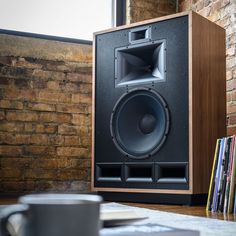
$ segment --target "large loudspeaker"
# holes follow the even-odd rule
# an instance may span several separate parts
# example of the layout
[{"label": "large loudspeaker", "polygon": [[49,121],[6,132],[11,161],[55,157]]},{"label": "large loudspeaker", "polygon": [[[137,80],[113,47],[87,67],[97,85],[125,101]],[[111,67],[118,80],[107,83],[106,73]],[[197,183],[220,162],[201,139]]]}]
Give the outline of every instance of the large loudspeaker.
[{"label": "large loudspeaker", "polygon": [[92,168],[92,191],[98,191],[106,200],[193,204],[204,201],[207,194],[213,159],[216,139],[226,135],[226,114],[225,57],[225,33],[223,29],[193,12],[174,15],[116,28],[94,34],[94,60],[93,121]]}]

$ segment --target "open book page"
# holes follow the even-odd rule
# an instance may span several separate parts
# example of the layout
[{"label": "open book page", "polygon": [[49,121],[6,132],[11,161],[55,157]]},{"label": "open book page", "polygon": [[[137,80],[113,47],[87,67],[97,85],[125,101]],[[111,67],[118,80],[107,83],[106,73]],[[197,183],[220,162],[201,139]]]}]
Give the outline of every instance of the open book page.
[{"label": "open book page", "polygon": [[198,231],[184,230],[177,229],[156,224],[139,224],[137,225],[132,225],[120,227],[110,228],[105,228],[100,231],[100,236],[198,236],[200,235]]}]

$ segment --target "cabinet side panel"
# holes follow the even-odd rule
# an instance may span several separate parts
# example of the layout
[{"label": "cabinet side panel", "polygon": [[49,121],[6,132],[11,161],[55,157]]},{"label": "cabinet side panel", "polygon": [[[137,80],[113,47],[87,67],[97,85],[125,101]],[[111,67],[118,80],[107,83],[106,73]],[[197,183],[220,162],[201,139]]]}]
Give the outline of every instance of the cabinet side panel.
[{"label": "cabinet side panel", "polygon": [[225,53],[225,33],[224,29],[197,14],[193,12],[192,15],[192,64],[191,69],[192,77],[190,77],[192,86],[192,105],[191,109],[192,113],[191,117],[192,131],[192,142],[193,146],[192,150],[193,174],[193,193],[207,193],[209,184],[213,160],[216,139],[226,135],[226,76]]}]

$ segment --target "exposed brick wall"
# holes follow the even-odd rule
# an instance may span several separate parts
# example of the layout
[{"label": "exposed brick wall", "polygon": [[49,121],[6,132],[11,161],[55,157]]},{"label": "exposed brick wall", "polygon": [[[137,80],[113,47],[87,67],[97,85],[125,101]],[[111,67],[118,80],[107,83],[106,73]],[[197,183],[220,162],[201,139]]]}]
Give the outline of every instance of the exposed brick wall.
[{"label": "exposed brick wall", "polygon": [[234,0],[181,0],[179,8],[180,11],[190,10],[191,9],[197,12],[203,16],[225,28],[226,30],[226,64],[227,72],[226,70],[227,96],[227,120],[228,118],[227,131],[228,135],[236,134],[236,1]]},{"label": "exposed brick wall", "polygon": [[71,192],[88,191],[90,178],[91,136],[91,74],[92,46],[23,37],[0,34],[0,194],[10,194],[15,192],[64,191]]},{"label": "exposed brick wall", "polygon": [[128,24],[136,22],[153,18],[160,17],[165,15],[174,14],[176,11],[176,1],[174,0],[128,0],[126,1],[127,7],[126,5],[127,12],[126,16],[127,14],[126,20]]}]

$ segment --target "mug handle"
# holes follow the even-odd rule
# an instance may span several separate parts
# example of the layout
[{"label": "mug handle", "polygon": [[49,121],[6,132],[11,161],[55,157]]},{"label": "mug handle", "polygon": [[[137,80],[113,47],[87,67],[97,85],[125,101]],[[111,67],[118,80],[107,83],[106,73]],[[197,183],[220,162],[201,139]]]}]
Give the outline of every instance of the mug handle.
[{"label": "mug handle", "polygon": [[15,204],[7,207],[2,210],[0,214],[0,235],[3,236],[7,236],[9,235],[7,229],[7,224],[9,217],[15,214],[19,214],[18,213],[22,214],[28,211],[29,208],[28,205],[19,204]]}]

